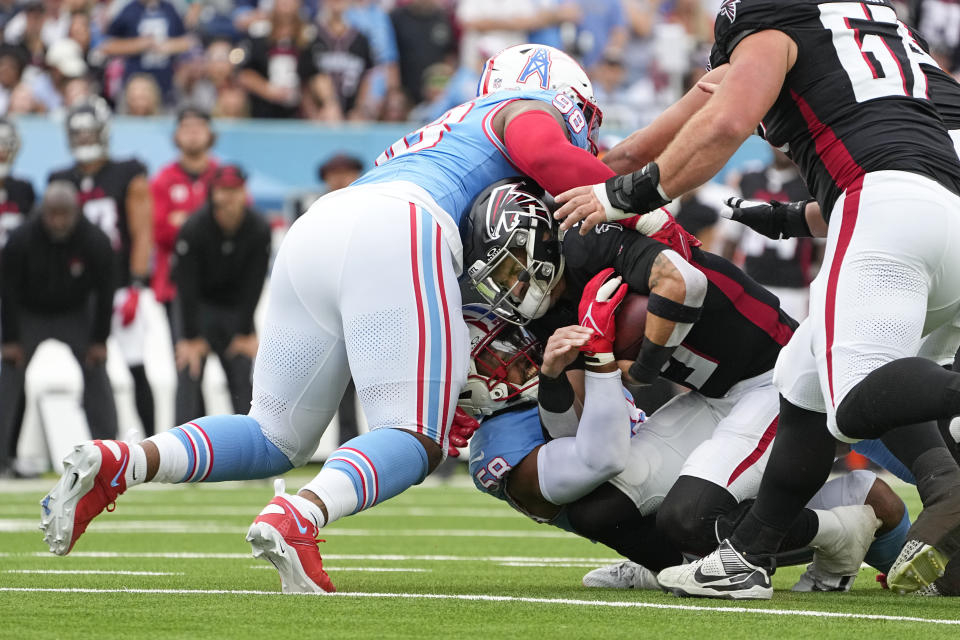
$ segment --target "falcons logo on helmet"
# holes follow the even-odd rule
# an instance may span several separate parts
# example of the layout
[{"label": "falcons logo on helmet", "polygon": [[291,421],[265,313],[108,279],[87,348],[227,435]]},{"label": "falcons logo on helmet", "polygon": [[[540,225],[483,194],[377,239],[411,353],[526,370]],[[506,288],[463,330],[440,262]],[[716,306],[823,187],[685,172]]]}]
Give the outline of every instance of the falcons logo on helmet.
[{"label": "falcons logo on helmet", "polygon": [[541,217],[549,227],[549,217],[544,209],[542,204],[536,197],[519,190],[517,184],[508,184],[496,188],[490,196],[486,214],[486,228],[488,240],[496,240],[505,235],[509,235],[518,226],[521,216],[532,216]]},{"label": "falcons logo on helmet", "polygon": [[737,6],[742,0],[724,0],[719,9],[719,14],[727,18],[731,23],[735,21]]}]

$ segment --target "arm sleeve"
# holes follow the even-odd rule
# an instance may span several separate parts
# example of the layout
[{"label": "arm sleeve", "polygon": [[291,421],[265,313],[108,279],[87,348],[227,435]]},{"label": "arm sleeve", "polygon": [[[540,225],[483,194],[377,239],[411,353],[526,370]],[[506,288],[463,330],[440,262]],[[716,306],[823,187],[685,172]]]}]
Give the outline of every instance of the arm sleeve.
[{"label": "arm sleeve", "polygon": [[539,450],[537,459],[540,489],[544,498],[554,504],[560,505],[573,502],[623,471],[629,458],[631,429],[630,417],[622,389],[620,372],[599,374],[587,371],[585,378],[585,397],[583,414],[575,437],[559,438],[548,443]]},{"label": "arm sleeve", "polygon": [[0,254],[0,329],[3,333],[0,337],[0,343],[15,343],[20,341],[19,321],[21,305],[20,288],[22,286],[24,254],[20,246],[24,233],[19,233],[12,236]]},{"label": "arm sleeve", "polygon": [[600,183],[615,175],[613,171],[590,153],[571,144],[567,139],[564,130],[550,113],[540,110],[524,111],[512,118],[505,128],[504,141],[509,157],[519,170],[532,178],[550,194],[559,194],[575,187]]},{"label": "arm sleeve", "polygon": [[[268,226],[256,225],[253,240],[253,253],[245,271],[238,285],[239,289],[244,292],[241,302],[241,312],[243,316],[242,326],[246,334],[254,333],[254,313],[262,292],[267,273],[271,247],[271,241],[270,230]],[[260,216],[260,214],[251,211],[248,215]]]},{"label": "arm sleeve", "polygon": [[91,228],[91,251],[96,271],[96,299],[91,338],[94,343],[105,343],[110,333],[113,305],[116,263],[113,250],[109,240],[103,232],[95,228]]},{"label": "arm sleeve", "polygon": [[178,229],[169,222],[172,205],[169,195],[169,190],[159,174],[149,183],[153,201],[154,231],[154,241],[157,247],[171,251],[177,236]]},{"label": "arm sleeve", "polygon": [[622,235],[624,239],[621,249],[614,259],[613,266],[628,285],[631,292],[649,296],[650,291],[649,282],[650,273],[656,256],[669,248],[665,245],[642,234],[625,231]]},{"label": "arm sleeve", "polygon": [[175,244],[176,264],[173,273],[178,295],[180,302],[178,306],[181,317],[182,337],[189,340],[197,337],[199,333],[199,326],[198,313],[200,268],[198,256],[198,249],[195,234],[191,233],[193,226],[189,221],[181,229]]}]

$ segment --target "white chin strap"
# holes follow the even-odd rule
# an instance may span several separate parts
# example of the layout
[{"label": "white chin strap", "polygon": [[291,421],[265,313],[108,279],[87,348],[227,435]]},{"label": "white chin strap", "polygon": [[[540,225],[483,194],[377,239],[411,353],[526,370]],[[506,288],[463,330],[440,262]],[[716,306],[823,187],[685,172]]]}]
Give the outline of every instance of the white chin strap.
[{"label": "white chin strap", "polygon": [[102,145],[96,144],[84,145],[75,147],[71,150],[73,156],[76,161],[81,163],[90,162],[106,157],[106,150]]},{"label": "white chin strap", "polygon": [[549,292],[543,286],[538,283],[531,281],[529,288],[519,306],[517,307],[520,314],[527,318],[533,319],[537,319],[543,316],[549,308]]}]

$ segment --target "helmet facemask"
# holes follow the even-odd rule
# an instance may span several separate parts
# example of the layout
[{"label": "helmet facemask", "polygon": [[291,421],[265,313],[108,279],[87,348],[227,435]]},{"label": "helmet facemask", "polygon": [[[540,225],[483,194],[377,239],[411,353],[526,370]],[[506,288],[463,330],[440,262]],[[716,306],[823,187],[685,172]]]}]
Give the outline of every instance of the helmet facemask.
[{"label": "helmet facemask", "polygon": [[464,309],[464,316],[471,334],[471,357],[468,377],[459,401],[460,406],[476,414],[487,416],[506,408],[520,404],[535,403],[537,398],[538,377],[543,351],[541,343],[524,328],[507,323],[501,318],[492,315],[486,307],[479,305],[470,305]]},{"label": "helmet facemask", "polygon": [[[507,198],[490,198],[488,208],[512,206],[517,200],[509,201],[510,195],[524,197],[535,202],[528,205],[528,211],[496,211],[492,217],[501,220],[510,214],[515,216],[514,227],[506,235],[495,239],[497,244],[488,250],[486,259],[478,259],[467,270],[475,289],[497,315],[511,323],[522,325],[545,314],[551,305],[550,294],[562,277],[564,266],[560,232],[555,229],[546,206],[538,199],[517,189],[517,185],[508,185],[512,187]],[[488,232],[491,227],[497,232],[498,226],[487,224]]]}]

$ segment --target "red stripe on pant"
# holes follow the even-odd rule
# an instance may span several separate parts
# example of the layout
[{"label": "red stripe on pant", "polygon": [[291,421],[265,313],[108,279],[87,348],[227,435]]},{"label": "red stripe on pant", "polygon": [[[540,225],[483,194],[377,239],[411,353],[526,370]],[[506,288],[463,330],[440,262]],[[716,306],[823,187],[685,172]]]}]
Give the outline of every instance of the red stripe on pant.
[{"label": "red stripe on pant", "polygon": [[[418,433],[424,433],[423,404],[423,389],[425,362],[425,320],[424,315],[421,311],[418,315],[418,345],[417,394],[417,403],[416,420]],[[417,218],[417,209],[415,203],[409,203],[410,209],[411,255],[412,262],[414,291],[418,310],[423,310],[423,295],[421,291],[420,282]]]},{"label": "red stripe on pant", "polygon": [[446,297],[442,258],[441,253],[441,244],[442,240],[440,227],[436,224],[436,261],[438,272],[438,285],[441,302],[445,336],[445,349],[444,376],[442,410],[438,427],[438,442],[442,447],[448,426],[450,422],[448,416],[450,408],[452,361],[451,342],[451,330],[450,315]]},{"label": "red stripe on pant", "polygon": [[769,446],[776,434],[779,416],[776,416],[773,420],[767,427],[755,449],[734,469],[727,483],[728,488],[743,473],[760,459]]},{"label": "red stripe on pant", "polygon": [[369,466],[370,467],[373,481],[371,506],[376,505],[379,495],[379,481],[377,471],[370,458],[361,451],[351,447],[341,447],[340,450],[349,451],[353,452],[366,461]]},{"label": "red stripe on pant", "polygon": [[837,243],[831,263],[828,277],[824,313],[824,322],[826,342],[826,363],[831,405],[836,408],[833,369],[833,355],[832,351],[835,332],[837,306],[836,302],[837,286],[844,257],[852,238],[858,215],[859,206],[863,183],[863,176],[859,176],[846,191],[843,207],[841,225]]}]

